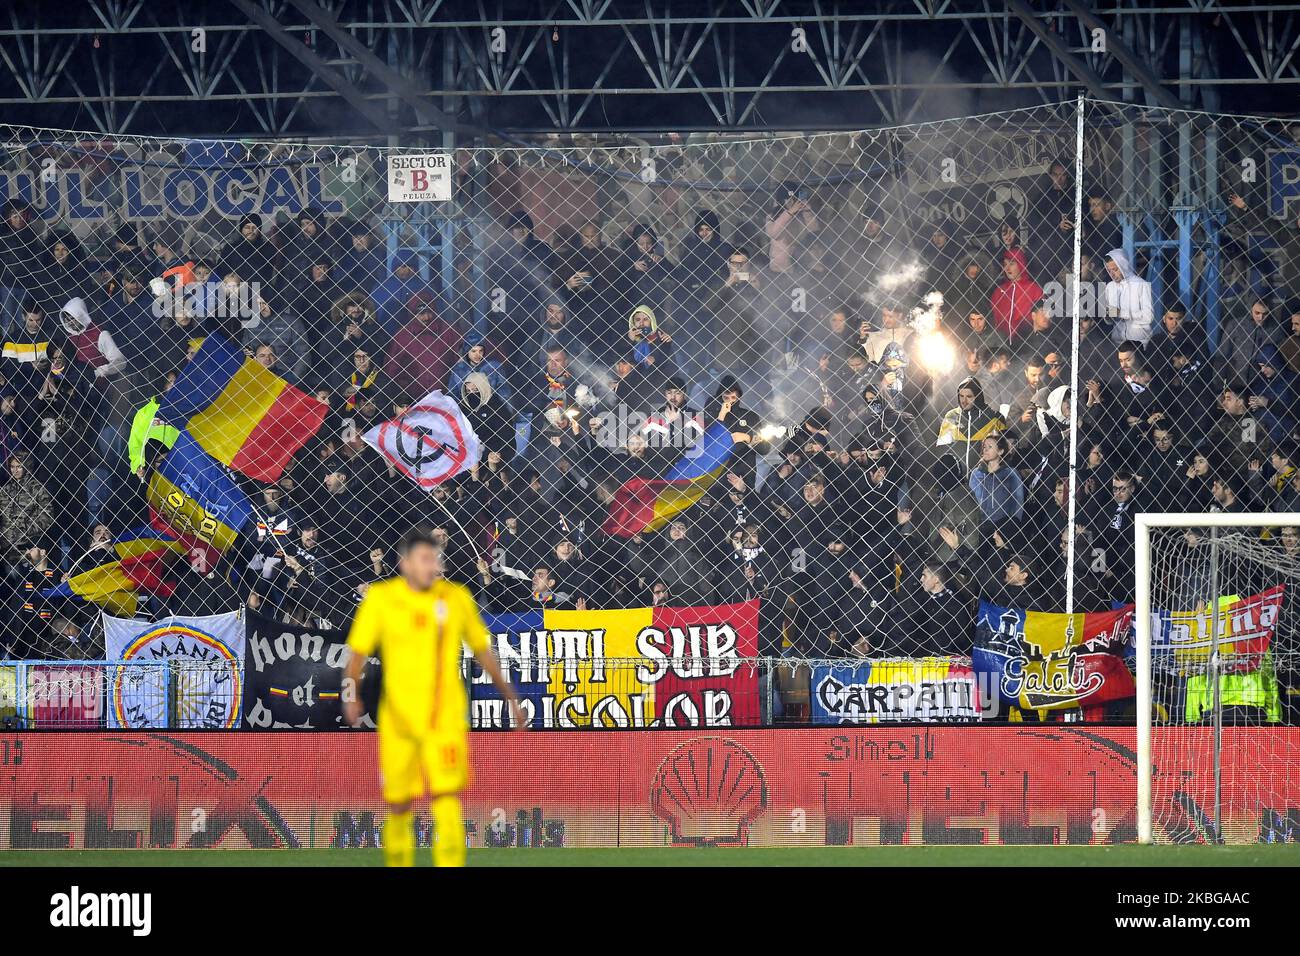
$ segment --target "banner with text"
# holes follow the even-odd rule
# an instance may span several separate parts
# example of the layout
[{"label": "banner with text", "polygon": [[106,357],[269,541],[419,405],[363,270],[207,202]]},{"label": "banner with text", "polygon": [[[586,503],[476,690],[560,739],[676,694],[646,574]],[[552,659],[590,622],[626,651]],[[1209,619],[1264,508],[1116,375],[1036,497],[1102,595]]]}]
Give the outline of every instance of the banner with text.
[{"label": "banner with text", "polygon": [[972,653],[972,665],[991,694],[996,692],[1004,703],[1027,709],[1062,709],[1095,705],[1135,696],[1135,682],[1122,657],[1130,640],[1134,605],[1110,611],[1070,614],[1005,608],[980,600]]},{"label": "banner with text", "polygon": [[[154,622],[104,616],[106,661],[122,663],[109,674],[107,727],[112,728],[228,729],[239,725],[242,711],[242,666],[245,650],[244,625],[239,611],[200,617],[174,617]],[[130,666],[134,663],[169,661],[169,667]]]},{"label": "banner with text", "polygon": [[[252,728],[343,729],[342,702],[358,692],[356,686],[343,678],[349,655],[346,632],[311,630],[277,622],[252,612],[247,614],[247,634],[245,666],[244,725]],[[361,692],[364,708],[360,727],[375,728],[374,713],[379,691],[379,660],[371,657],[362,671]]]},{"label": "banner with text", "polygon": [[935,721],[958,722],[980,720],[979,696],[975,674],[967,661],[947,658],[876,660],[844,665],[814,665],[811,676],[811,719],[815,724],[871,724],[889,721]]},{"label": "banner with text", "polygon": [[[486,616],[486,624],[494,636],[493,647],[522,698],[533,727],[707,727],[752,726],[759,723],[758,664],[743,659],[756,657],[758,636],[758,601],[703,607],[663,607],[593,611],[540,611]],[[471,720],[474,728],[504,727],[503,703],[488,678],[472,665]]]}]

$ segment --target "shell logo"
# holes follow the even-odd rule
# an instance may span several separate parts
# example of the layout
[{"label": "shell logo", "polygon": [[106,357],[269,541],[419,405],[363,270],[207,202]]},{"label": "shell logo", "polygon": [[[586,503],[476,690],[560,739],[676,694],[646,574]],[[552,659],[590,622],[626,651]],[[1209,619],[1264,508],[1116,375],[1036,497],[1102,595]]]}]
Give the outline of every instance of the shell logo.
[{"label": "shell logo", "polygon": [[768,808],[768,789],[763,769],[754,756],[734,741],[718,737],[697,737],[680,744],[667,755],[655,772],[651,792],[651,807],[654,814],[669,824],[673,845],[714,846],[747,845],[750,825]]}]

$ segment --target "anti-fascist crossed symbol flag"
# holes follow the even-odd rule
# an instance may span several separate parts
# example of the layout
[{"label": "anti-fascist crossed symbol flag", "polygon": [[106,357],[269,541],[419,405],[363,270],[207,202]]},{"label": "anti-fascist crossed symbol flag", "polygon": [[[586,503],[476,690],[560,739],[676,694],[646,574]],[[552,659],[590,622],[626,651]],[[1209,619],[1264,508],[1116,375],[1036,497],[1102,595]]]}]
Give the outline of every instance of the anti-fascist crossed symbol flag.
[{"label": "anti-fascist crossed symbol flag", "polygon": [[431,488],[475,466],[480,458],[481,446],[472,426],[454,401],[439,390],[435,390],[410,408],[400,417],[383,422],[367,431],[363,437],[366,442],[377,449],[393,467],[423,488]]}]

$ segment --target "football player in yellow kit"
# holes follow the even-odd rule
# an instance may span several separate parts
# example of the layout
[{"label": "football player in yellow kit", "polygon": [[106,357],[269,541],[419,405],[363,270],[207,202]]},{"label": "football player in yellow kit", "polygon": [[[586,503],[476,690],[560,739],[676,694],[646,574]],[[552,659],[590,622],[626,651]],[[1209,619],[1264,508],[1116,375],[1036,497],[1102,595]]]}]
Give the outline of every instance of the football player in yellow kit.
[{"label": "football player in yellow kit", "polygon": [[[466,858],[465,833],[460,794],[471,782],[468,755],[468,700],[462,673],[462,644],[467,646],[509,705],[514,729],[526,729],[526,717],[489,644],[489,634],[468,588],[444,578],[442,549],[428,532],[413,531],[400,542],[399,576],[370,586],[359,606],[348,639],[351,656],[345,674],[358,684],[365,659],[378,651],[383,667],[381,698],[378,710],[378,745],[382,793],[388,809],[382,846],[388,866],[412,866],[415,854],[412,804],[428,793],[435,827],[433,858],[436,866],[463,866]],[[359,693],[344,702],[344,717],[353,726],[361,718]]]}]

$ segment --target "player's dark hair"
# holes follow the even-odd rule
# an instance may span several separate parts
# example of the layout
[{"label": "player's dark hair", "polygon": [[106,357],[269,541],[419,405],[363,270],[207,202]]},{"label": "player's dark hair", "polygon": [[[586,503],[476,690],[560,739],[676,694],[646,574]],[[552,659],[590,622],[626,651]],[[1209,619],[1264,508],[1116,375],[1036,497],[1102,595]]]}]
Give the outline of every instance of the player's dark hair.
[{"label": "player's dark hair", "polygon": [[405,557],[413,548],[419,545],[426,545],[436,549],[440,546],[429,529],[421,527],[411,529],[399,541],[397,548],[399,556]]}]

